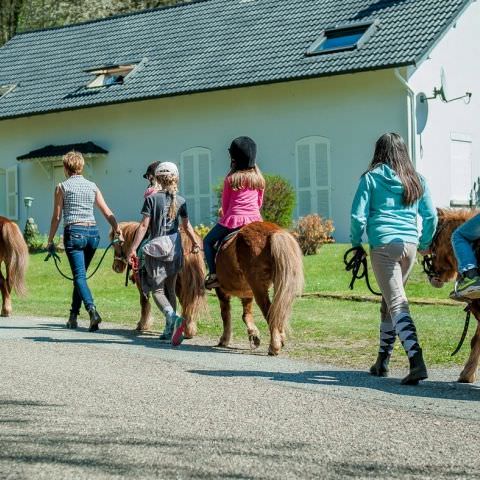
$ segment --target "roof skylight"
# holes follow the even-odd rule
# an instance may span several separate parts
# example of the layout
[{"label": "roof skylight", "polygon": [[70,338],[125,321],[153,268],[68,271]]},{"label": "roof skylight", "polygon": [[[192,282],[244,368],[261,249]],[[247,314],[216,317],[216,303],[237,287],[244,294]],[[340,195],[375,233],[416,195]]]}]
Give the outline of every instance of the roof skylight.
[{"label": "roof skylight", "polygon": [[88,83],[86,87],[90,89],[97,88],[107,87],[112,85],[123,84],[125,79],[134,69],[136,65],[132,64],[130,65],[118,65],[99,67],[87,70],[85,71],[92,74],[96,77]]},{"label": "roof skylight", "polygon": [[332,28],[324,30],[322,34],[307,51],[307,55],[326,54],[341,51],[359,49],[364,45],[375,32],[378,27],[378,21],[374,22],[353,25],[349,25]]}]

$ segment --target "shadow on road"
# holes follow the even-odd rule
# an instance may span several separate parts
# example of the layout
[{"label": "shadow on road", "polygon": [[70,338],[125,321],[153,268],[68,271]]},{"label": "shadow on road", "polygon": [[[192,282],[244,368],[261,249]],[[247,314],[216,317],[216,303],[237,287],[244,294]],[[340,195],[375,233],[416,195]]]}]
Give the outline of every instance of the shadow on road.
[{"label": "shadow on road", "polygon": [[[253,352],[248,348],[228,347],[224,347],[196,345],[189,344],[187,339],[178,347],[172,347],[170,342],[163,342],[159,340],[158,333],[148,332],[137,332],[131,329],[110,329],[106,328],[93,333],[89,333],[93,338],[59,338],[47,336],[25,336],[24,339],[39,342],[70,344],[101,345],[127,345],[167,350],[174,349],[179,349],[192,352],[225,353],[240,354],[248,352]],[[40,327],[18,327],[22,329],[41,330],[66,330],[65,327],[54,324],[41,324]],[[86,333],[88,329],[79,327],[75,332]],[[107,337],[118,337],[118,339],[112,338],[104,338]]]},{"label": "shadow on road", "polygon": [[402,386],[399,378],[381,378],[373,377],[366,372],[359,371],[335,370],[305,371],[297,373],[290,373],[243,370],[189,370],[189,373],[215,377],[258,377],[280,382],[343,387],[364,388],[376,390],[397,395],[402,395],[418,397],[474,401],[480,401],[480,387],[476,385],[469,385],[450,382],[426,381],[417,386]]}]

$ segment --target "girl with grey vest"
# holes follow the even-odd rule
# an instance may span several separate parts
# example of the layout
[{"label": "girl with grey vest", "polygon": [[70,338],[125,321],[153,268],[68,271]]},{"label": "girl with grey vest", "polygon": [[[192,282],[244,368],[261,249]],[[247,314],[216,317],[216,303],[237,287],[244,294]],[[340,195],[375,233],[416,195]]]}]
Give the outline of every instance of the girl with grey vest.
[{"label": "girl with grey vest", "polygon": [[[154,173],[155,183],[158,187],[147,193],[141,213],[143,217],[127,256],[132,265],[137,264],[137,251],[141,244],[141,259],[139,267],[140,282],[143,293],[146,297],[151,293],[156,304],[166,317],[165,328],[160,339],[171,341],[172,345],[177,346],[183,341],[183,334],[186,324],[183,318],[176,313],[176,305],[175,288],[177,275],[183,266],[183,255],[182,244],[179,230],[180,220],[184,232],[188,235],[192,243],[192,253],[196,254],[201,249],[196,239],[194,231],[189,221],[186,202],[181,196],[177,195],[179,178],[177,166],[171,162],[162,162],[157,165]],[[148,242],[143,242],[146,235]]]},{"label": "girl with grey vest", "polygon": [[89,331],[96,331],[101,320],[100,316],[96,308],[92,294],[87,283],[86,272],[97,248],[100,240],[99,233],[93,211],[94,204],[98,208],[111,226],[117,238],[121,238],[121,233],[114,215],[107,205],[102,194],[96,185],[83,177],[84,159],[81,153],[72,151],[63,156],[64,173],[67,179],[56,187],[54,198],[54,205],[48,242],[48,252],[55,253],[55,247],[53,240],[63,215],[65,251],[70,265],[74,280],[71,308],[67,328],[78,328],[77,318],[80,312],[82,301],[89,315],[90,321]]},{"label": "girl with grey vest", "polygon": [[[410,373],[402,380],[402,384],[415,385],[427,377],[427,370],[425,365],[414,322],[411,316],[404,288],[416,258],[417,246],[421,254],[428,250],[437,226],[437,215],[425,180],[416,172],[403,140],[397,133],[386,133],[377,141],[373,159],[367,171],[362,176],[352,205],[351,222],[351,239],[353,247],[361,247],[363,234],[366,229],[370,246],[372,267],[382,294],[380,337],[380,344],[377,360],[370,370],[371,375],[385,377],[388,373],[388,365],[397,334],[408,357],[410,367]],[[417,224],[417,215],[423,219],[421,235]]]}]

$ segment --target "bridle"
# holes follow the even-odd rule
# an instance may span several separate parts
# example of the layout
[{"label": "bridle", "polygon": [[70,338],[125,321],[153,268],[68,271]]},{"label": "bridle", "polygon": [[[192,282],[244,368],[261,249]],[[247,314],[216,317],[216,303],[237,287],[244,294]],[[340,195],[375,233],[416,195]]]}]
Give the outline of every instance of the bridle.
[{"label": "bridle", "polygon": [[434,260],[436,256],[435,249],[436,251],[436,243],[438,239],[440,234],[445,227],[446,221],[437,226],[437,229],[432,240],[431,245],[431,253],[423,256],[421,264],[424,272],[428,277],[429,279],[436,278],[440,278],[440,273],[434,269]]}]

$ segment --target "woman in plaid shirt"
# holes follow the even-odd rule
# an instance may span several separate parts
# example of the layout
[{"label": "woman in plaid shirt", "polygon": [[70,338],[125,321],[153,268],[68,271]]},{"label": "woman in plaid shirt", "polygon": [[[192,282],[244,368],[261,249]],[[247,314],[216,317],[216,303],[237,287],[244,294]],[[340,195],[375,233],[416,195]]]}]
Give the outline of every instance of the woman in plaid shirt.
[{"label": "woman in plaid shirt", "polygon": [[95,204],[111,226],[117,237],[122,236],[114,215],[109,208],[96,184],[85,179],[82,175],[85,161],[81,153],[72,151],[63,156],[63,163],[66,180],[55,187],[54,205],[48,242],[48,249],[50,253],[56,252],[53,240],[63,214],[65,251],[69,261],[74,280],[71,308],[67,328],[77,328],[77,318],[80,312],[82,300],[90,318],[89,332],[97,331],[102,320],[96,308],[92,294],[87,283],[86,272],[100,241],[99,233],[93,211]]}]

